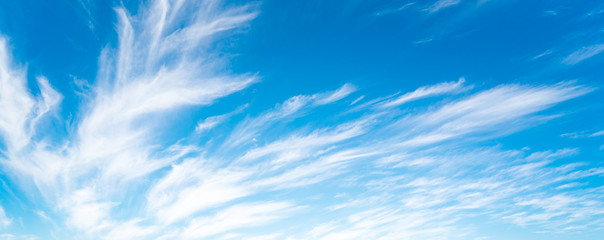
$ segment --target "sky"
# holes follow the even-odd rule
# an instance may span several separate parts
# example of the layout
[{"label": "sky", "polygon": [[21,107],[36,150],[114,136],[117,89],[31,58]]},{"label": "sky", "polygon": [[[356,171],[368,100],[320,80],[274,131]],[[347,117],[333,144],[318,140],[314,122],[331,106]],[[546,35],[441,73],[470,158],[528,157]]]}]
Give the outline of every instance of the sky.
[{"label": "sky", "polygon": [[0,0],[0,240],[91,239],[325,239],[520,239],[601,239],[604,234],[604,2],[599,1],[439,0],[293,0],[289,1],[193,0],[97,1],[89,0],[21,1]]}]

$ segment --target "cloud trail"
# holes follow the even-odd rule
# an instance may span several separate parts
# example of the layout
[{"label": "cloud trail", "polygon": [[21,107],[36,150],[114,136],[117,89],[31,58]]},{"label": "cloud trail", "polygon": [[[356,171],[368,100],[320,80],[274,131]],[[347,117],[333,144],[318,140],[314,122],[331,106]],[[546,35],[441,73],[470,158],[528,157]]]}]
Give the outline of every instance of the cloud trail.
[{"label": "cloud trail", "polygon": [[439,0],[437,1],[429,7],[425,9],[427,11],[431,13],[434,13],[441,10],[442,9],[450,7],[456,5],[460,3],[460,0]]},{"label": "cloud trail", "polygon": [[604,51],[604,44],[595,44],[597,45],[593,45],[585,47],[584,47],[572,53],[566,57],[563,61],[563,63],[571,65],[574,65],[585,60],[593,57]]}]

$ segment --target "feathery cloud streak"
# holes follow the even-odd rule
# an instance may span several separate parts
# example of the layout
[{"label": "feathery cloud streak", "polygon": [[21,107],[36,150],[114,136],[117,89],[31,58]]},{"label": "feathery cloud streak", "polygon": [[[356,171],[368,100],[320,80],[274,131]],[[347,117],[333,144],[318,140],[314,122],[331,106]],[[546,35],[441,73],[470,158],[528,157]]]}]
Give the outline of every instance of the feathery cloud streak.
[{"label": "feathery cloud streak", "polygon": [[585,47],[584,47],[572,53],[563,60],[563,63],[574,65],[587,59],[595,56],[604,51],[604,44],[595,44],[597,45],[593,45]]},{"label": "feathery cloud streak", "polygon": [[456,5],[460,3],[460,0],[438,0],[429,7],[425,9],[427,11],[431,13],[434,13],[442,9]]}]

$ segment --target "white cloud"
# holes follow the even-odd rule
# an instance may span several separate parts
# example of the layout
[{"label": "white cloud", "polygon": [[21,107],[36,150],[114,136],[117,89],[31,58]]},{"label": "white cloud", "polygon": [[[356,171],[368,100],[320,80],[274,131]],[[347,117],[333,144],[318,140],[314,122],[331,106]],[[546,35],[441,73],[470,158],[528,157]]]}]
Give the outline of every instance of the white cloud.
[{"label": "white cloud", "polygon": [[[87,159],[89,164],[77,168],[92,167],[100,170],[99,179],[106,182],[129,181],[148,174],[169,164],[174,158],[155,158],[150,155],[154,150],[151,140],[155,134],[151,129],[157,129],[159,123],[141,123],[142,117],[173,111],[187,105],[207,105],[219,98],[233,93],[245,88],[255,81],[255,75],[232,76],[221,74],[213,74],[214,63],[210,63],[196,54],[192,56],[191,51],[198,49],[214,34],[234,28],[252,19],[256,14],[248,5],[222,10],[218,4],[184,2],[170,3],[162,1],[156,1],[153,6],[136,16],[131,16],[123,9],[117,8],[120,21],[119,47],[115,57],[110,53],[101,58],[101,72],[110,73],[115,68],[115,75],[102,76],[97,80],[96,95],[78,127],[78,147],[76,153],[79,158]],[[196,16],[192,16],[193,22],[187,22],[177,16],[184,6],[202,9]]]},{"label": "white cloud", "polygon": [[587,59],[595,56],[604,51],[604,44],[597,44],[585,47],[584,47],[572,53],[563,60],[563,64],[564,63],[571,65],[574,65]]},{"label": "white cloud", "polygon": [[110,231],[104,238],[108,240],[116,240],[143,239],[143,238],[156,233],[159,231],[159,228],[154,226],[150,227],[140,226],[141,219],[134,219],[125,223],[121,223]]},{"label": "white cloud", "polygon": [[[178,192],[174,201],[166,205],[161,206],[157,211],[158,219],[167,223],[171,223],[185,218],[202,210],[218,206],[233,200],[246,196],[250,194],[250,189],[244,185],[241,181],[245,176],[245,174],[227,171],[221,171],[211,175],[207,172],[203,179],[196,185],[181,188]],[[194,174],[201,174],[204,172],[198,171]]]},{"label": "white cloud", "polygon": [[319,105],[323,105],[331,103],[342,99],[346,97],[357,90],[357,89],[354,85],[347,83],[338,89],[332,92],[321,95],[323,96],[318,96],[318,98],[315,103],[315,104]]},{"label": "white cloud", "polygon": [[6,216],[6,214],[4,209],[1,205],[0,207],[0,227],[5,228],[9,226],[12,222],[12,220]]},{"label": "white cloud", "polygon": [[264,131],[277,122],[287,122],[304,115],[304,111],[321,105],[329,104],[342,99],[356,90],[356,87],[350,84],[345,84],[336,91],[320,93],[312,95],[300,95],[291,97],[282,103],[277,105],[272,109],[263,113],[259,116],[251,119],[247,119],[238,124],[224,143],[222,147],[226,149],[230,149],[236,147],[248,146],[258,133]]},{"label": "white cloud", "polygon": [[[41,94],[41,98],[36,105],[35,116],[32,120],[30,127],[34,128],[36,124],[39,119],[46,114],[50,112],[53,108],[59,104],[62,99],[62,95],[55,90],[51,87],[48,81],[45,77],[38,77],[37,79],[38,85],[40,89]],[[33,133],[34,129],[29,130]]]},{"label": "white cloud", "polygon": [[[180,112],[190,110],[186,106],[206,106],[248,87],[258,80],[254,74],[224,74],[219,72],[223,60],[210,57],[207,50],[218,33],[243,26],[257,15],[253,5],[223,7],[219,1],[160,1],[141,9],[133,16],[119,7],[119,45],[117,49],[106,48],[102,53],[98,78],[63,142],[38,141],[36,129],[61,101],[62,97],[44,77],[38,78],[39,96],[34,96],[26,86],[24,71],[12,65],[3,40],[0,50],[0,110],[11,114],[0,114],[0,130],[9,147],[2,162],[24,185],[39,191],[40,197],[59,218],[55,222],[86,238],[117,239],[149,238],[154,239],[237,239],[250,237],[285,239],[466,239],[476,237],[473,226],[463,223],[463,218],[486,217],[499,224],[537,225],[543,229],[571,229],[578,224],[601,226],[604,206],[601,189],[581,184],[588,178],[604,176],[604,169],[587,162],[559,161],[581,153],[576,149],[536,152],[477,146],[476,142],[515,132],[550,118],[547,110],[556,104],[588,93],[593,89],[570,82],[539,86],[506,84],[417,107],[411,112],[392,111],[394,107],[435,96],[470,91],[462,79],[419,88],[409,93],[374,99],[353,108],[361,113],[355,115],[348,109],[341,109],[307,120],[313,109],[341,101],[359,89],[348,83],[333,91],[291,97],[273,108],[240,121],[231,131],[214,138],[211,144],[204,145],[191,140],[189,132],[166,144],[162,138]],[[234,114],[245,111],[243,107],[232,112],[203,119],[190,132],[202,133],[214,128]],[[460,2],[440,0],[427,11],[435,12]],[[0,226],[6,227],[12,222],[0,207]],[[18,235],[4,234],[0,238],[19,239]],[[36,211],[42,219],[49,219],[44,211]],[[312,213],[316,218],[297,224]],[[265,227],[272,234],[256,231]],[[364,95],[353,101],[351,105],[363,99]]]},{"label": "white cloud", "polygon": [[[511,123],[548,108],[553,104],[580,96],[592,90],[567,83],[561,83],[552,87],[530,87],[517,85],[501,86],[472,96],[467,99],[445,105],[436,111],[417,116],[413,121],[417,124],[416,128],[423,128],[427,130],[411,139],[404,141],[403,145],[422,145],[434,143],[475,132],[481,132],[485,133],[511,130],[511,128],[502,128],[501,124]],[[524,121],[515,125],[522,126],[527,121]]]},{"label": "white cloud", "polygon": [[33,212],[37,215],[43,220],[47,222],[55,224],[53,220],[43,211],[42,210],[38,210]]},{"label": "white cloud", "polygon": [[196,125],[195,131],[200,133],[206,131],[207,131],[215,127],[221,123],[223,122],[226,117],[225,115],[220,115],[218,116],[208,117],[202,121],[198,122],[197,127]]},{"label": "white cloud", "polygon": [[553,52],[554,54],[554,50],[550,49],[547,50],[533,57],[532,60],[536,60],[552,54]]},{"label": "white cloud", "polygon": [[231,232],[239,228],[248,228],[265,224],[281,218],[293,210],[292,205],[286,202],[266,202],[264,203],[248,203],[233,206],[219,212],[215,215],[210,217],[205,217],[193,219],[189,225],[184,229],[181,235],[181,239],[199,239],[214,236],[222,233]]},{"label": "white cloud", "polygon": [[379,105],[381,107],[393,107],[397,106],[416,100],[424,98],[443,94],[447,93],[451,93],[458,92],[463,90],[463,84],[466,80],[464,78],[460,78],[457,82],[447,82],[438,84],[433,86],[421,87],[412,92],[400,96],[395,99],[384,102]]},{"label": "white cloud", "polygon": [[378,16],[382,16],[395,13],[402,11],[415,4],[415,2],[409,2],[399,7],[393,8],[384,9],[377,12],[376,13],[375,15]]},{"label": "white cloud", "polygon": [[590,137],[603,136],[604,134],[604,130],[602,130],[597,132],[596,132],[589,135]]},{"label": "white cloud", "polygon": [[589,133],[586,131],[572,132],[566,133],[559,135],[562,137],[566,137],[574,139],[580,138],[591,137],[596,137],[604,135],[604,130],[600,130],[602,131],[592,132],[594,133]]},{"label": "white cloud", "polygon": [[29,234],[21,235],[9,234],[5,233],[7,234],[0,234],[0,240],[34,240],[38,239],[38,237],[34,235]]},{"label": "white cloud", "polygon": [[[94,86],[75,121],[64,143],[50,144],[41,140],[31,140],[36,124],[61,101],[62,96],[52,88],[46,78],[39,76],[40,98],[32,96],[26,86],[25,72],[11,64],[4,38],[0,42],[0,111],[7,114],[0,114],[0,130],[7,146],[8,166],[27,184],[33,182],[47,202],[65,213],[68,224],[85,232],[104,231],[120,225],[111,213],[124,195],[122,190],[142,183],[134,181],[168,165],[190,150],[174,151],[168,147],[164,149],[157,145],[157,139],[165,122],[161,117],[189,105],[208,105],[220,98],[244,89],[256,81],[257,77],[252,74],[237,75],[220,73],[216,70],[223,60],[206,58],[204,52],[217,34],[244,25],[257,15],[253,4],[225,7],[213,1],[194,2],[184,1],[154,1],[150,7],[143,6],[137,15],[131,15],[121,7],[115,9],[118,16],[119,44],[117,49],[104,48],[99,60],[99,73]],[[117,229],[111,230],[112,234],[124,235],[124,231],[133,233],[147,232],[131,221],[131,227],[123,231]],[[169,219],[180,218],[187,210],[178,205]],[[186,18],[180,17],[184,11],[198,9]],[[209,184],[197,191],[203,191],[214,185]],[[181,201],[190,201],[183,192]],[[28,151],[18,152],[29,145]],[[224,188],[211,188],[223,192]]]},{"label": "white cloud", "polygon": [[[602,209],[602,201],[595,200],[600,195],[584,189],[566,190],[565,195],[547,191],[553,185],[560,182],[559,177],[577,171],[567,167],[569,173],[547,164],[576,153],[573,149],[563,149],[558,151],[539,152],[528,155],[512,151],[501,151],[497,149],[485,149],[469,153],[454,153],[449,149],[441,153],[439,149],[423,152],[436,162],[430,171],[408,171],[400,176],[394,173],[388,174],[389,178],[373,178],[374,183],[367,185],[371,191],[353,197],[355,203],[329,209],[336,212],[330,214],[349,214],[344,218],[327,218],[325,223],[319,223],[307,233],[313,238],[326,239],[369,239],[432,238],[447,236],[442,239],[465,239],[479,237],[473,229],[465,229],[457,222],[476,216],[486,216],[496,221],[503,219],[522,225],[529,224],[539,224],[549,229],[562,229],[587,219],[595,220],[604,213]],[[590,224],[597,225],[602,221],[597,221]]]},{"label": "white cloud", "polygon": [[558,15],[558,11],[556,10],[547,10],[543,12],[543,15],[546,16],[556,16]]},{"label": "white cloud", "polygon": [[68,211],[68,223],[73,226],[82,230],[93,231],[100,230],[107,227],[112,224],[108,221],[110,214],[110,209],[114,204],[106,202],[97,202],[98,197],[96,191],[91,188],[81,189],[73,192],[73,195],[69,196],[60,206]]},{"label": "white cloud", "polygon": [[[241,159],[242,161],[247,162],[267,155],[289,153],[303,153],[302,157],[308,154],[316,153],[318,149],[339,142],[358,136],[366,132],[365,128],[368,120],[339,125],[332,131],[322,130],[318,130],[306,136],[293,136],[288,139],[275,141],[261,147],[252,149],[246,153]],[[289,158],[283,159],[280,157],[284,155],[280,155],[276,158],[277,162],[290,161],[294,160]]]},{"label": "white cloud", "polygon": [[356,99],[352,101],[350,105],[354,105],[355,104],[363,99],[364,99],[365,95],[363,95],[361,96]]},{"label": "white cloud", "polygon": [[204,121],[199,121],[195,129],[196,133],[201,133],[209,130],[215,127],[223,122],[228,118],[235,114],[237,114],[243,111],[248,105],[246,104],[229,113],[216,116],[209,117],[203,120]]},{"label": "white cloud", "polygon": [[[26,72],[14,65],[8,52],[7,43],[4,38],[0,38],[0,87],[0,111],[4,113],[11,113],[0,115],[0,130],[10,152],[14,152],[18,151],[27,145],[32,135],[37,123],[38,119],[48,112],[60,101],[61,97],[50,85],[44,77],[39,77],[38,82],[41,92],[41,99],[35,99],[30,93],[26,85]],[[31,114],[36,117],[31,118]]]},{"label": "white cloud", "polygon": [[450,7],[456,5],[460,3],[460,0],[439,0],[427,8],[425,10],[431,13],[434,13],[442,9]]}]

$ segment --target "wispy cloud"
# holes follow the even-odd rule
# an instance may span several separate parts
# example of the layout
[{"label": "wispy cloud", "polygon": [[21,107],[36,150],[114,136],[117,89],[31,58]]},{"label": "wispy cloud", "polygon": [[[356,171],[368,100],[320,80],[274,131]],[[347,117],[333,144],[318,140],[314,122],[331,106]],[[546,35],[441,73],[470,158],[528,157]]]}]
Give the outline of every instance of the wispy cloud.
[{"label": "wispy cloud", "polygon": [[92,3],[91,5],[90,0],[78,0],[79,6],[80,4],[81,9],[84,13],[84,18],[86,21],[89,28],[89,29],[94,30],[95,28],[96,21],[94,17],[93,16],[91,9]]},{"label": "wispy cloud", "polygon": [[399,12],[404,10],[410,7],[416,3],[414,2],[409,2],[399,7],[394,8],[390,8],[382,10],[379,11],[374,14],[377,16],[382,16]]},{"label": "wispy cloud", "polygon": [[[84,108],[72,136],[57,147],[49,146],[45,142],[31,141],[31,136],[35,134],[36,126],[43,116],[60,103],[61,97],[43,76],[38,79],[39,97],[32,96],[26,86],[26,74],[11,63],[4,38],[0,43],[0,80],[3,85],[0,96],[0,108],[4,113],[0,119],[0,127],[8,147],[5,154],[9,157],[5,163],[15,174],[29,178],[35,183],[47,201],[66,213],[68,224],[90,233],[101,231],[118,226],[110,214],[116,205],[113,198],[122,194],[117,190],[134,180],[168,165],[178,157],[180,153],[166,157],[154,156],[153,152],[162,152],[153,145],[153,131],[161,121],[142,123],[143,116],[148,117],[158,116],[188,105],[209,105],[219,98],[240,91],[256,81],[255,75],[226,75],[213,70],[221,60],[211,61],[201,58],[198,51],[216,34],[241,26],[257,16],[252,4],[227,8],[215,2],[155,1],[147,8],[143,8],[138,16],[132,16],[122,8],[115,9],[119,19],[119,45],[117,49],[105,48],[99,60],[100,66],[99,73],[90,101]],[[178,17],[186,8],[199,9],[195,16],[190,16],[192,21]],[[27,146],[28,151],[19,151]]]},{"label": "wispy cloud", "polygon": [[24,235],[6,234],[0,234],[0,239],[3,240],[37,240],[38,238],[37,236],[29,234]]},{"label": "wispy cloud", "polygon": [[443,83],[432,86],[425,87],[421,87],[414,91],[400,96],[395,99],[387,101],[379,105],[379,106],[384,108],[398,106],[406,103],[412,101],[432,96],[448,93],[452,93],[458,91],[462,91],[465,80],[464,78],[460,78],[457,82],[451,82]]},{"label": "wispy cloud", "polygon": [[543,15],[546,16],[554,16],[558,15],[558,11],[554,10],[547,10],[543,12]]},{"label": "wispy cloud", "polygon": [[443,9],[446,8],[459,4],[462,1],[460,0],[438,0],[430,6],[423,10],[430,12],[430,13],[434,13]]},{"label": "wispy cloud", "polygon": [[602,131],[598,131],[589,135],[590,137],[603,136],[604,136],[604,130],[600,130]]},{"label": "wispy cloud", "polygon": [[[410,172],[422,172],[417,176],[406,176],[383,178],[369,182],[370,189],[380,189],[374,193],[386,194],[357,199],[355,205],[346,206],[346,209],[366,209],[361,211],[356,210],[347,217],[348,221],[337,221],[328,223],[330,227],[320,233],[323,239],[352,239],[375,238],[382,235],[393,239],[409,237],[416,238],[430,238],[447,235],[447,239],[459,239],[479,237],[470,229],[459,229],[455,222],[476,216],[476,209],[486,210],[491,217],[509,219],[518,224],[550,224],[552,229],[557,229],[585,217],[592,219],[601,215],[600,206],[590,205],[587,199],[592,199],[598,195],[583,196],[580,189],[570,195],[552,195],[545,199],[538,200],[534,198],[542,195],[542,190],[557,185],[561,180],[557,177],[565,175],[559,171],[574,171],[570,165],[558,168],[543,167],[548,163],[576,152],[566,149],[555,152],[546,152],[536,153],[527,156],[518,152],[490,149],[469,153],[437,156],[432,152],[435,161],[429,169],[440,169],[427,174],[422,171],[423,166],[412,167]],[[544,209],[550,213],[546,215],[540,215],[529,210],[526,206],[533,206],[535,210]],[[402,207],[392,207],[387,204],[400,202],[404,203]],[[512,162],[499,162],[499,159],[511,159],[518,159]],[[540,184],[532,184],[535,176],[539,177]],[[451,178],[450,172],[460,173]],[[343,211],[340,207],[333,211]],[[309,234],[317,234],[313,229]],[[508,205],[510,201],[516,204]]]},{"label": "wispy cloud", "polygon": [[0,227],[5,228],[11,224],[12,222],[12,220],[7,217],[5,212],[1,205],[0,207]]},{"label": "wispy cloud", "polygon": [[235,114],[241,113],[248,105],[246,104],[239,107],[235,110],[229,113],[215,116],[209,117],[201,121],[199,121],[195,129],[196,133],[201,133],[209,130],[215,127],[230,117]]},{"label": "wispy cloud", "polygon": [[595,56],[604,51],[604,44],[595,44],[597,45],[593,45],[585,47],[584,47],[572,53],[566,57],[563,61],[563,63],[571,65],[574,65],[585,60]]},{"label": "wispy cloud", "polygon": [[265,130],[278,121],[288,121],[303,116],[306,110],[314,108],[323,105],[330,104],[342,99],[355,91],[357,88],[350,84],[346,84],[334,91],[327,92],[310,95],[300,95],[291,97],[282,103],[277,105],[272,109],[254,118],[247,119],[238,124],[222,146],[225,149],[236,147],[246,146],[250,144],[260,132]]},{"label": "wispy cloud", "polygon": [[[405,145],[422,145],[435,143],[474,132],[482,132],[503,131],[510,130],[510,128],[502,128],[501,124],[520,119],[547,108],[553,104],[587,93],[591,89],[569,85],[565,83],[561,83],[554,87],[538,88],[526,88],[522,86],[501,86],[475,95],[465,100],[449,104],[434,112],[418,116],[416,120],[418,125],[430,130],[404,142]],[[520,126],[527,121],[521,121]]]},{"label": "wispy cloud", "polygon": [[[240,103],[218,115],[208,114],[173,140],[164,140],[181,112],[193,111],[187,106],[209,106],[258,82],[257,74],[222,73],[223,61],[208,52],[213,41],[229,31],[243,27],[258,15],[256,4],[226,5],[219,1],[184,1],[152,1],[141,6],[135,16],[122,7],[117,7],[119,44],[114,48],[105,48],[99,59],[99,74],[74,119],[65,120],[53,114],[61,104],[63,96],[43,77],[36,78],[39,91],[29,90],[26,72],[11,59],[4,39],[0,43],[0,113],[0,125],[3,147],[0,162],[31,195],[39,198],[45,211],[34,211],[35,215],[83,238],[120,239],[462,239],[486,237],[474,225],[463,220],[476,217],[519,226],[535,226],[540,230],[569,232],[581,226],[603,227],[604,205],[602,187],[588,183],[590,178],[604,177],[604,168],[592,162],[573,159],[582,149],[568,148],[534,151],[524,148],[518,150],[489,142],[564,115],[555,105],[593,92],[594,88],[574,82],[541,85],[519,84],[474,87],[464,79],[419,87],[406,93],[375,98],[352,84],[317,93],[291,96],[259,113],[249,111],[251,103]],[[67,134],[50,139],[38,127],[52,118],[64,123]],[[440,0],[426,10],[432,13],[461,2]],[[11,227],[14,217],[0,208],[0,227]],[[598,53],[591,49],[573,57],[577,63]],[[198,140],[202,134],[212,134],[211,141]],[[0,238],[19,239],[19,235],[3,234]],[[585,135],[602,136],[601,131]],[[247,115],[238,121],[235,114]],[[403,105],[408,111],[396,110]]]},{"label": "wispy cloud", "polygon": [[566,133],[559,135],[562,137],[566,137],[575,139],[578,138],[593,137],[604,136],[604,130],[600,130],[602,131],[598,131],[590,133],[588,132],[590,131],[583,131]]},{"label": "wispy cloud", "polygon": [[61,97],[56,91],[51,88],[47,80],[43,77],[38,77],[38,82],[41,92],[40,97],[36,99],[29,92],[26,85],[26,74],[24,70],[14,66],[7,49],[7,43],[5,39],[0,38],[0,84],[2,84],[2,89],[0,89],[0,109],[7,114],[0,115],[0,129],[5,137],[5,143],[9,152],[14,152],[18,151],[27,145],[31,137],[34,133],[37,121],[60,101]]},{"label": "wispy cloud", "polygon": [[434,39],[433,37],[429,37],[427,38],[421,39],[414,42],[414,44],[418,44],[417,45],[429,43],[435,40]]},{"label": "wispy cloud", "polygon": [[555,52],[551,49],[549,49],[533,57],[532,60],[535,60],[540,59],[546,56],[550,55]]},{"label": "wispy cloud", "polygon": [[198,239],[217,235],[218,234],[228,232],[234,229],[245,227],[252,227],[269,223],[274,221],[291,212],[291,204],[284,202],[269,202],[265,203],[249,203],[241,205],[235,205],[224,210],[211,217],[193,219],[189,225],[184,229],[180,239]]},{"label": "wispy cloud", "polygon": [[346,97],[357,90],[357,89],[354,85],[347,83],[338,89],[332,92],[327,93],[320,95],[316,95],[317,99],[314,104],[323,105],[328,104],[342,99]]}]

